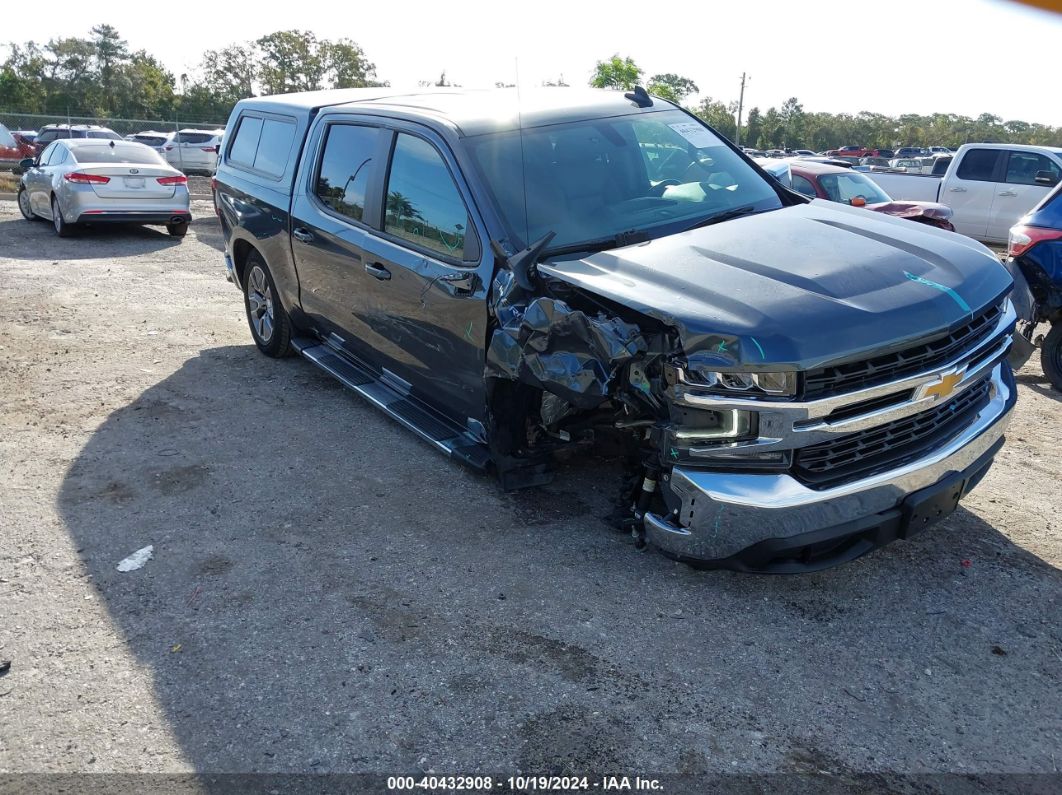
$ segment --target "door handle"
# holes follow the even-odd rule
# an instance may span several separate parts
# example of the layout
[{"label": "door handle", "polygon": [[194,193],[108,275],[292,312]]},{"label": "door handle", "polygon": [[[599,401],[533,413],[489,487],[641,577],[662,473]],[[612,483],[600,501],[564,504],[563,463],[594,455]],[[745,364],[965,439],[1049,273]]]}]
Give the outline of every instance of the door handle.
[{"label": "door handle", "polygon": [[391,274],[389,270],[380,263],[366,263],[364,267],[366,272],[380,280],[391,280]]},{"label": "door handle", "polygon": [[1001,196],[1015,196],[1017,195],[1015,191],[1013,191],[1007,190],[1009,191],[1004,191],[999,193],[998,195]]},{"label": "door handle", "polygon": [[952,192],[966,192],[967,189],[963,187],[954,187],[949,190]]},{"label": "door handle", "polygon": [[303,243],[309,243],[313,241],[314,237],[309,231],[300,227],[295,229],[291,232],[293,237]]}]

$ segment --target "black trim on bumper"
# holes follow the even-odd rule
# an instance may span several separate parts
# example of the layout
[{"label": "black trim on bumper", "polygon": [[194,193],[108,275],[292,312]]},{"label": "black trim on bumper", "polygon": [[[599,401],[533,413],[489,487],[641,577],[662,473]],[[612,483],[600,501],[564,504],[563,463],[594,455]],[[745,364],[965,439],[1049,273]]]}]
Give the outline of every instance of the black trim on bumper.
[{"label": "black trim on bumper", "polygon": [[708,561],[674,554],[661,550],[667,556],[696,568],[709,569],[726,569],[750,573],[777,574],[791,574],[815,572],[854,560],[897,539],[907,539],[948,516],[957,507],[959,499],[971,491],[987,473],[1005,440],[1001,437],[994,445],[965,470],[948,476],[935,484],[909,495],[900,506],[889,511],[814,531],[784,538],[767,539],[752,545],[728,558]]},{"label": "black trim on bumper", "polygon": [[78,216],[76,223],[81,224],[104,223],[124,223],[162,225],[172,223],[176,219],[181,222],[191,223],[192,218],[190,213],[178,212],[164,213],[153,212],[149,213],[84,213]]}]

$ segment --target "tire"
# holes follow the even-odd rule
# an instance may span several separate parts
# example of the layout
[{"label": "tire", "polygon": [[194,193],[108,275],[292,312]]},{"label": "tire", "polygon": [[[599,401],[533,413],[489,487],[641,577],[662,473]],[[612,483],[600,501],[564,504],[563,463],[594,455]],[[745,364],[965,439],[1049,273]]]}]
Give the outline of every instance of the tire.
[{"label": "tire", "polygon": [[291,332],[290,320],[279,300],[274,280],[267,265],[257,252],[253,252],[248,256],[245,266],[244,288],[245,308],[253,340],[262,353],[273,358],[280,358],[291,354],[290,340]]},{"label": "tire", "polygon": [[1041,351],[1041,363],[1045,374],[1055,389],[1062,392],[1062,321],[1054,323],[1043,341]]},{"label": "tire", "polygon": [[58,236],[63,238],[72,236],[76,225],[67,223],[62,215],[57,198],[54,195],[51,200],[51,205],[53,217],[53,225]]},{"label": "tire", "polygon": [[25,219],[29,221],[40,221],[43,220],[32,211],[29,200],[29,196],[26,190],[23,188],[18,191],[17,200],[20,211]]},{"label": "tire", "polygon": [[182,223],[170,224],[166,224],[166,229],[171,236],[178,237],[183,237],[187,234],[188,224],[183,222]]}]

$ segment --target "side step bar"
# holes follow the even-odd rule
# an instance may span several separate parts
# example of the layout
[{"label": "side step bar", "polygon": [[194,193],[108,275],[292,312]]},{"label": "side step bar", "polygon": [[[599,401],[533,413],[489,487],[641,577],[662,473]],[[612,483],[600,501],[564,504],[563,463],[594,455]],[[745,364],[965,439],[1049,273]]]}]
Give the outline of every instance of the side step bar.
[{"label": "side step bar", "polygon": [[491,459],[486,444],[474,438],[468,430],[433,411],[415,398],[396,389],[383,379],[326,344],[312,338],[296,337],[291,339],[291,344],[301,355],[382,410],[392,418],[455,460],[477,471],[485,471]]}]

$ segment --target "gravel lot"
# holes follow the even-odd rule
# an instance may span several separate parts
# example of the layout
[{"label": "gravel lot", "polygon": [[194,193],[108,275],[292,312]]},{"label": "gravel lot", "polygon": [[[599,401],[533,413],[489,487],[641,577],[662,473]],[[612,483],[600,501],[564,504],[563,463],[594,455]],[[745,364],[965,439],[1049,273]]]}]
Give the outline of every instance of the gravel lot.
[{"label": "gravel lot", "polygon": [[[60,241],[47,224],[25,223],[12,202],[0,202],[0,654],[12,664],[0,681],[0,772],[166,772],[581,773],[804,773],[843,783],[862,773],[884,774],[864,791],[927,791],[929,779],[891,780],[890,773],[1056,773],[1062,763],[1062,459],[1062,396],[1050,390],[1036,360],[1019,375],[1020,399],[1007,446],[984,483],[946,524],[824,574],[779,578],[696,571],[633,547],[604,522],[617,473],[611,462],[572,461],[545,490],[513,495],[451,463],[302,360],[268,361],[251,344],[238,292],[224,280],[219,230],[205,202],[183,243],[156,228],[100,229]],[[976,792],[1031,791],[1027,780],[972,779]],[[141,570],[120,574],[117,562],[150,543],[155,555]]]}]

